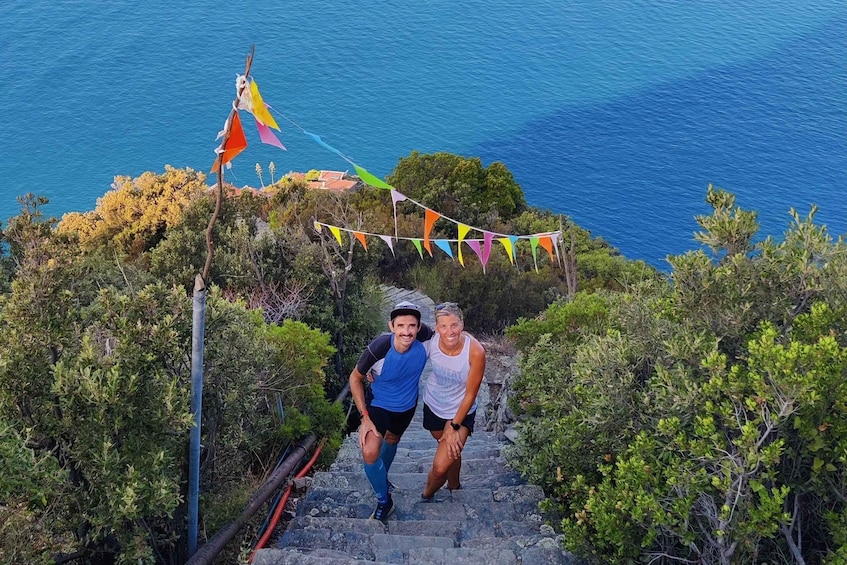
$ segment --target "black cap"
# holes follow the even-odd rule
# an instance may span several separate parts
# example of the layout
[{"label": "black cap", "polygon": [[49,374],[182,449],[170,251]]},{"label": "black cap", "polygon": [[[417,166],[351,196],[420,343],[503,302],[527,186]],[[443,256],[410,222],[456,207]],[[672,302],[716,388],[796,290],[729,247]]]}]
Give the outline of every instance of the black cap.
[{"label": "black cap", "polygon": [[404,301],[395,305],[390,314],[390,320],[394,320],[398,315],[413,315],[420,323],[421,315],[420,310],[416,304],[408,301]]}]

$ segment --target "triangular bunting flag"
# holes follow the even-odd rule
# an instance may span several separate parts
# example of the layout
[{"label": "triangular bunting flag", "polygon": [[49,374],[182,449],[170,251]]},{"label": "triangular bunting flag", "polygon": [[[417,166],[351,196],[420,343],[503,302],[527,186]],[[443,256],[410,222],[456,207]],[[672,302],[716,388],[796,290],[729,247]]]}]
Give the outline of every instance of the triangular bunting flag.
[{"label": "triangular bunting flag", "polygon": [[377,188],[388,189],[393,189],[390,185],[385,182],[358,165],[353,164],[355,170],[362,181],[369,185]]},{"label": "triangular bunting flag", "polygon": [[561,232],[554,232],[551,236],[552,243],[555,250],[557,261],[560,266],[562,263],[562,259],[560,253],[560,249],[558,243],[558,238],[562,235]]},{"label": "triangular bunting flag", "polygon": [[421,258],[423,258],[423,252],[420,239],[413,239],[410,241],[412,241],[418,251]]},{"label": "triangular bunting flag", "polygon": [[482,252],[479,240],[467,240],[465,243],[472,248],[479,258],[481,263],[482,263],[483,273],[485,273],[485,265],[482,261]]},{"label": "triangular bunting flag", "polygon": [[317,143],[323,147],[336,154],[344,158],[344,157],[339,151],[325,143],[318,135],[305,131],[303,133],[310,137]]},{"label": "triangular bunting flag", "polygon": [[322,230],[322,227],[320,223],[316,221],[314,221],[314,228],[319,234]]},{"label": "triangular bunting flag", "polygon": [[223,146],[223,152],[217,157],[213,166],[213,172],[217,170],[220,164],[227,164],[247,147],[247,142],[239,116],[237,111],[232,114],[233,119],[229,129],[230,133]]},{"label": "triangular bunting flag", "polygon": [[397,202],[401,201],[406,200],[406,196],[400,193],[392,188],[391,192],[393,207],[394,218],[395,232],[395,239],[399,239],[398,235],[397,214]]},{"label": "triangular bunting flag", "polygon": [[445,240],[435,239],[437,240],[433,240],[435,244],[445,252],[450,258],[454,257],[449,241]]},{"label": "triangular bunting flag", "polygon": [[339,244],[340,245],[342,245],[342,241],[340,231],[338,227],[334,226],[328,226],[331,232],[335,237]]},{"label": "triangular bunting flag", "polygon": [[354,235],[361,244],[366,251],[367,251],[367,242],[365,236],[365,234],[361,232],[354,231],[353,233]]},{"label": "triangular bunting flag", "polygon": [[551,264],[555,264],[554,261],[553,243],[550,236],[540,236],[539,239],[539,243],[548,253],[550,257]]},{"label": "triangular bunting flag", "polygon": [[261,142],[267,144],[275,146],[287,151],[287,149],[270,129],[268,126],[262,123],[257,119],[255,119],[256,126],[258,130]]},{"label": "triangular bunting flag", "polygon": [[427,207],[425,214],[424,241],[424,246],[428,252],[431,257],[432,255],[432,251],[430,242],[429,235],[433,227],[435,221],[441,217],[438,213],[428,208]]},{"label": "triangular bunting flag", "polygon": [[393,248],[393,244],[391,236],[383,235],[378,236],[387,244],[392,253],[392,256],[395,256]]},{"label": "triangular bunting flag", "polygon": [[516,263],[515,262],[513,256],[513,249],[511,240],[507,237],[501,237],[496,239],[503,245],[509,259],[512,264]]},{"label": "triangular bunting flag", "polygon": [[536,272],[537,273],[539,272],[537,262],[537,249],[539,242],[538,237],[531,237],[530,240],[532,253]]},{"label": "triangular bunting flag", "polygon": [[258,86],[255,81],[251,81],[250,88],[253,108],[252,113],[257,120],[267,126],[278,130],[280,129],[275,120],[268,110],[259,92]]},{"label": "triangular bunting flag", "polygon": [[459,223],[458,226],[458,259],[461,265],[464,267],[464,263],[461,244],[464,238],[468,234],[470,227],[464,224]]},{"label": "triangular bunting flag", "polygon": [[494,234],[490,232],[484,231],[484,246],[482,250],[481,261],[482,259],[483,269],[486,266],[491,252],[491,246]]}]

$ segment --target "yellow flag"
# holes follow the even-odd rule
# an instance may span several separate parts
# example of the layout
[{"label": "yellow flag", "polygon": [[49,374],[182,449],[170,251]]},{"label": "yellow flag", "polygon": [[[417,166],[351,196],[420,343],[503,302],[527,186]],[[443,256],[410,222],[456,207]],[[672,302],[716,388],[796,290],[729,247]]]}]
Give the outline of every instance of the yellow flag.
[{"label": "yellow flag", "polygon": [[468,233],[470,231],[470,227],[467,225],[459,223],[458,226],[458,245],[457,243],[458,251],[458,259],[461,265],[464,267],[464,264],[462,252],[462,242],[464,238]]},{"label": "yellow flag", "polygon": [[513,249],[511,240],[507,237],[496,238],[497,240],[502,243],[507,253],[511,263],[514,264],[515,262],[513,254]]},{"label": "yellow flag", "polygon": [[256,120],[269,127],[271,127],[280,131],[280,129],[275,120],[268,110],[259,92],[257,84],[255,81],[251,81],[250,85],[250,89],[253,101],[253,114]]},{"label": "yellow flag", "polygon": [[342,245],[342,241],[340,231],[338,227],[334,226],[328,226],[331,232],[335,237],[339,244],[340,245]]}]

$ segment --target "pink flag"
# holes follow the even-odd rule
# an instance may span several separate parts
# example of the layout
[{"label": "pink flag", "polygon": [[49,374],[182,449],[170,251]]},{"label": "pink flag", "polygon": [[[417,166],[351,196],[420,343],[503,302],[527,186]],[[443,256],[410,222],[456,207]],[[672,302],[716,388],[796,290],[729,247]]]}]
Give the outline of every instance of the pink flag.
[{"label": "pink flag", "polygon": [[479,240],[464,240],[475,252],[480,259],[483,269],[483,273],[485,273],[485,262],[482,261],[482,252]]},{"label": "pink flag", "polygon": [[255,121],[259,134],[261,142],[267,144],[279,147],[284,150],[288,150],[280,141],[268,126],[256,119]]},{"label": "pink flag", "polygon": [[484,246],[482,250],[481,259],[484,268],[490,256],[492,243],[493,238],[494,234],[488,231],[484,231]]}]

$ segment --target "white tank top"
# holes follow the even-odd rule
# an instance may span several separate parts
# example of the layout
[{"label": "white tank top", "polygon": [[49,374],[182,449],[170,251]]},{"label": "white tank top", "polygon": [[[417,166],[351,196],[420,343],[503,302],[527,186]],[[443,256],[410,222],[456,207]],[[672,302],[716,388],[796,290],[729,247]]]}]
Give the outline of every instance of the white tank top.
[{"label": "white tank top", "polygon": [[[431,372],[427,380],[424,392],[424,401],[437,416],[448,420],[453,418],[465,396],[470,367],[469,356],[471,339],[467,336],[463,336],[464,344],[460,354],[453,356],[445,355],[439,347],[440,339],[437,333],[427,343],[429,350],[429,355],[431,366]],[[476,411],[477,403],[476,398],[473,405],[468,413]]]}]

